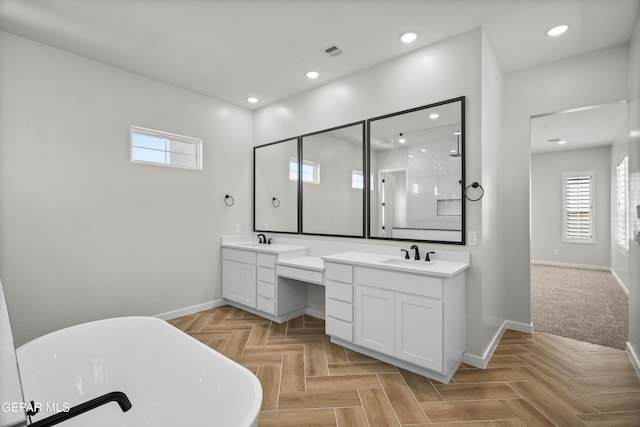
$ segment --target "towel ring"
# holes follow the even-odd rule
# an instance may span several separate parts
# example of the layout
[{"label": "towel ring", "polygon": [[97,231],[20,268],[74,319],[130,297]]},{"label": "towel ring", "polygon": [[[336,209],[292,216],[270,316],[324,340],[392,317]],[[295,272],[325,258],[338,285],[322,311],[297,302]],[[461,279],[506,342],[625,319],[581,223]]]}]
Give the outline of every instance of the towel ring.
[{"label": "towel ring", "polygon": [[225,196],[224,202],[226,206],[233,206],[235,202],[234,201],[233,197],[227,194]]},{"label": "towel ring", "polygon": [[280,206],[280,202],[278,198],[274,197],[272,199],[272,204],[274,207],[278,207]]},{"label": "towel ring", "polygon": [[[464,193],[463,193],[465,198],[470,201],[479,201],[484,195],[484,190],[482,186],[477,182],[473,182],[464,189]],[[481,192],[481,194],[476,198],[470,198],[467,196],[467,192],[470,187],[475,189],[476,188],[480,188]]]}]

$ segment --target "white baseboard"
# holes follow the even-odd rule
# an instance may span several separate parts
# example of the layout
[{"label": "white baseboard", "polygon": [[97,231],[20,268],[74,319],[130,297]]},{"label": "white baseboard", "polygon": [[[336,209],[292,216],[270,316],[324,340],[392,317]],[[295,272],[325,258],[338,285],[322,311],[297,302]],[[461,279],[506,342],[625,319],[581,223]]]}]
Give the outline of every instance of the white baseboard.
[{"label": "white baseboard", "polygon": [[610,270],[612,274],[616,280],[619,285],[625,293],[628,298],[629,296],[629,291],[626,287],[622,281],[616,273],[613,268],[610,268]]},{"label": "white baseboard", "polygon": [[631,343],[630,342],[626,342],[626,350],[629,358],[635,370],[638,377],[640,377],[640,362],[639,353],[635,351]]},{"label": "white baseboard", "polygon": [[531,263],[536,264],[554,266],[574,268],[588,269],[595,270],[602,270],[609,271],[611,267],[605,266],[588,265],[580,264],[568,263],[543,260],[533,260],[532,258]]},{"label": "white baseboard", "polygon": [[227,303],[222,299],[217,300],[180,309],[160,314],[153,316],[165,320],[170,320],[179,317],[214,308],[222,306]]},{"label": "white baseboard", "polygon": [[505,320],[501,326],[496,332],[487,349],[482,356],[475,355],[465,352],[463,356],[463,362],[474,367],[485,369],[488,364],[500,341],[506,330],[510,329],[526,333],[533,334],[533,325],[517,322]]}]

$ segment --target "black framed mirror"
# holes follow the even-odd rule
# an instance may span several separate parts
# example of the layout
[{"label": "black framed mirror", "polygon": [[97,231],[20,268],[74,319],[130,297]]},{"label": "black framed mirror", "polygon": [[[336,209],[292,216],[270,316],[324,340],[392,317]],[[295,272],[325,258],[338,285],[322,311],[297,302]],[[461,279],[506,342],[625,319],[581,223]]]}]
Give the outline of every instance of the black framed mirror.
[{"label": "black framed mirror", "polygon": [[365,136],[365,121],[361,121],[301,136],[302,216],[302,234],[365,238],[365,202],[364,198],[365,154],[364,146]]},{"label": "black framed mirror", "polygon": [[268,232],[299,233],[298,196],[298,137],[254,147],[254,231]]},{"label": "black framed mirror", "polygon": [[464,244],[465,229],[464,178],[464,162],[465,144],[464,123],[465,97],[461,97],[373,118],[367,121],[367,148],[369,169],[368,238],[379,239],[421,241],[454,244]]}]

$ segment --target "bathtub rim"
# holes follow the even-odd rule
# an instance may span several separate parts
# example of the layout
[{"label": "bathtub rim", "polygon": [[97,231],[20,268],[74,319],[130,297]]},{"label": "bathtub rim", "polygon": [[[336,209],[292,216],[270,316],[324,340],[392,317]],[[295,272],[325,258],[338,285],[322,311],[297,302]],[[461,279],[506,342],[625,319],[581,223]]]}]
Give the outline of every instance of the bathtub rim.
[{"label": "bathtub rim", "polygon": [[88,328],[92,325],[103,323],[122,322],[131,321],[136,322],[143,321],[151,325],[159,325],[174,334],[179,335],[184,339],[196,345],[210,354],[216,359],[233,366],[249,378],[252,386],[255,397],[248,412],[247,420],[254,420],[252,425],[257,425],[259,418],[263,397],[263,392],[261,384],[256,375],[248,369],[237,362],[210,347],[164,320],[151,316],[118,316],[85,322],[59,329],[48,333],[34,339],[16,348],[16,353],[19,370],[20,368],[20,354],[23,352],[29,352],[31,347],[39,345],[43,341],[50,340],[57,334],[61,334],[78,329]]}]

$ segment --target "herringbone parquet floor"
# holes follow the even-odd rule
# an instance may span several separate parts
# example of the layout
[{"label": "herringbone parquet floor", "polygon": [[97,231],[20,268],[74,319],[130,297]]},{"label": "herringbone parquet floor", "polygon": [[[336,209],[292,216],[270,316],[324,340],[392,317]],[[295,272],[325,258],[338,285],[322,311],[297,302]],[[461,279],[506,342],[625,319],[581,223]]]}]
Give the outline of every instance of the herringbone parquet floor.
[{"label": "herringbone parquet floor", "polygon": [[485,427],[530,426],[640,426],[640,382],[624,351],[577,341],[544,333],[530,335],[512,331],[506,331],[486,370],[463,365],[447,386],[332,344],[324,332],[324,321],[304,315],[281,325],[230,306],[226,306],[174,319],[170,323],[251,370],[261,382],[264,394],[259,426],[415,426]]}]

